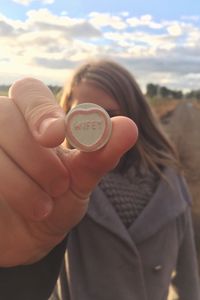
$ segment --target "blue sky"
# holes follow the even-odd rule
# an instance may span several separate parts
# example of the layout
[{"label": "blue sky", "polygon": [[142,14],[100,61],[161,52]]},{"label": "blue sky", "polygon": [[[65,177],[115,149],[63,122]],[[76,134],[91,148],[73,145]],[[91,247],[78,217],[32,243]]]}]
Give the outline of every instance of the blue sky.
[{"label": "blue sky", "polygon": [[200,89],[200,0],[189,1],[171,0],[166,1],[150,0],[125,0],[121,1],[113,0],[102,0],[98,1],[90,0],[1,0],[0,5],[0,64],[1,74],[0,83],[8,83],[25,76],[37,77],[46,83],[63,84],[76,66],[86,60],[101,57],[111,58],[118,61],[129,68],[144,89],[147,83],[151,82],[167,86],[174,89]]},{"label": "blue sky", "polygon": [[59,14],[63,11],[65,11],[72,16],[83,16],[91,11],[106,12],[118,13],[123,11],[127,11],[134,15],[151,14],[157,19],[176,19],[182,16],[195,15],[199,15],[200,11],[200,0],[185,1],[181,0],[170,0],[166,1],[154,0],[121,0],[123,1],[115,0],[103,0],[99,1],[89,0],[58,0],[49,5],[42,1],[27,1],[31,4],[27,5],[23,5],[18,2],[7,0],[2,0],[0,3],[0,11],[8,17],[24,19],[27,10],[32,9],[38,9],[42,7],[47,7],[51,10],[58,14]]}]

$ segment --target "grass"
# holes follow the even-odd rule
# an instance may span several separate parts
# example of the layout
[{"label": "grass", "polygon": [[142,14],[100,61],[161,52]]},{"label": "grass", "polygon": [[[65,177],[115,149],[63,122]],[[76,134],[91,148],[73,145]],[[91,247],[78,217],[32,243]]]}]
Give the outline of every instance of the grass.
[{"label": "grass", "polygon": [[200,109],[200,101],[199,101],[195,99],[188,99],[190,100],[184,99],[157,99],[156,102],[154,98],[153,102],[150,98],[150,104],[153,109],[158,117],[159,118],[160,118],[169,112],[174,110],[176,107],[178,105],[184,102],[185,101],[189,103],[192,103],[196,108]]},{"label": "grass", "polygon": [[0,96],[8,96],[8,91],[4,91],[0,90]]}]

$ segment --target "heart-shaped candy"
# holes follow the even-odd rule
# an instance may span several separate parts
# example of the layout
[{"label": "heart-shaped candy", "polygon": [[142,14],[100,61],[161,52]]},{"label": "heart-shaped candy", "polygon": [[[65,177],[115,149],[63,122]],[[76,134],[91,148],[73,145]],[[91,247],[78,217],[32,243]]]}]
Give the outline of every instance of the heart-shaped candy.
[{"label": "heart-shaped candy", "polygon": [[77,105],[74,109],[70,110],[66,117],[66,137],[69,143],[75,148],[86,152],[95,151],[103,147],[108,141],[110,137],[112,129],[112,124],[110,118],[108,114],[101,106],[91,103],[84,103]]}]

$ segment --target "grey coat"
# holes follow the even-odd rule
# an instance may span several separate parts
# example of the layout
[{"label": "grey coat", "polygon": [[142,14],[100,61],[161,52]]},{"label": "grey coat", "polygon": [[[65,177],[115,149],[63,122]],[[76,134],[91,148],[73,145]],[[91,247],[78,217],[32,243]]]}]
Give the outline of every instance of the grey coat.
[{"label": "grey coat", "polygon": [[190,196],[184,181],[171,170],[167,170],[165,174],[169,181],[161,180],[155,193],[145,209],[128,230],[124,226],[115,211],[98,186],[93,193],[87,214],[78,226],[71,231],[68,241],[68,271],[70,290],[69,300],[166,300],[173,271],[177,271],[174,280],[181,300],[200,300],[199,281],[190,212]]}]

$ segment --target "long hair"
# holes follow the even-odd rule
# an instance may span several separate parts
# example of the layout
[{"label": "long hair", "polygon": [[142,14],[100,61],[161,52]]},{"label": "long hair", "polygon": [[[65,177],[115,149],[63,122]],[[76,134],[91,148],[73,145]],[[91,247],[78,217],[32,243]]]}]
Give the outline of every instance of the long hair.
[{"label": "long hair", "polygon": [[160,175],[162,175],[162,169],[168,166],[179,169],[179,160],[175,149],[166,136],[160,125],[159,121],[156,117],[133,76],[129,71],[114,61],[101,60],[89,62],[83,65],[75,72],[70,85],[65,87],[61,99],[61,104],[67,113],[70,109],[71,102],[73,99],[73,89],[81,83],[86,82],[95,86],[103,90],[117,102],[121,110],[121,114],[130,118],[137,124],[139,135],[136,145],[127,152],[122,159],[119,165],[121,172],[126,171],[133,163],[139,170],[141,166],[144,169],[154,171]]}]

